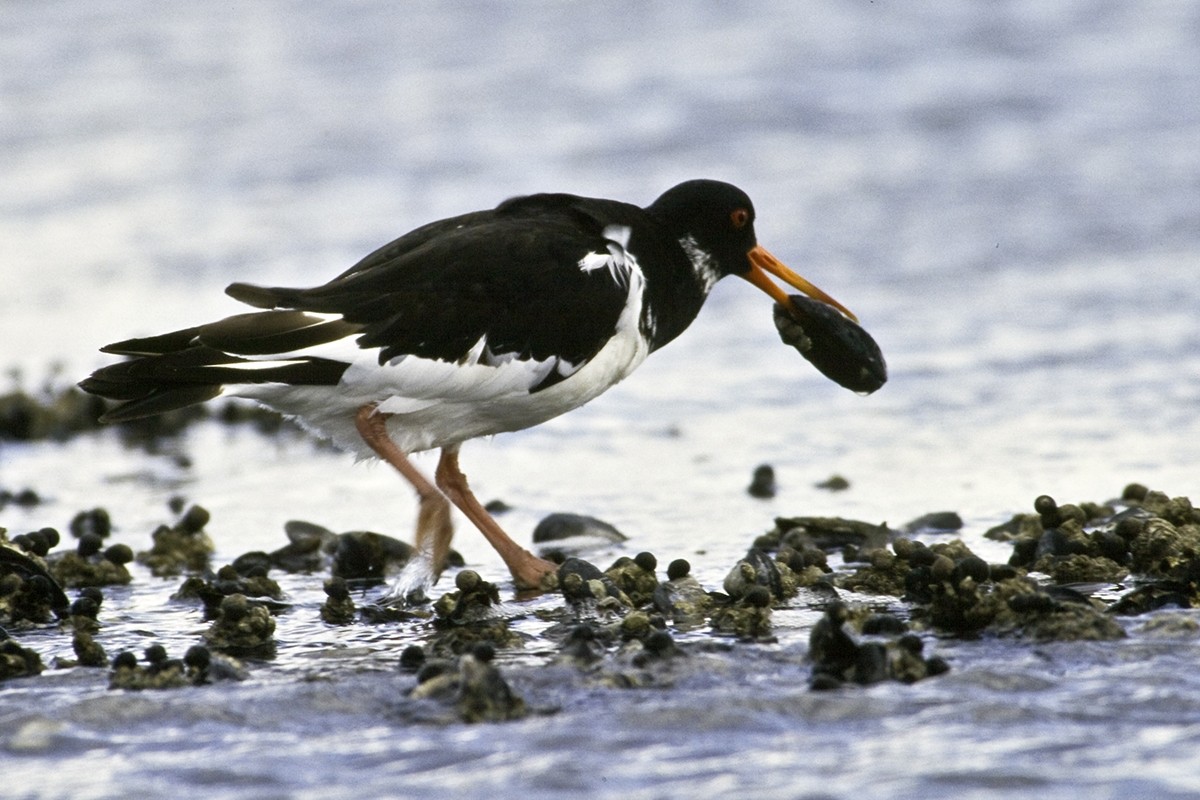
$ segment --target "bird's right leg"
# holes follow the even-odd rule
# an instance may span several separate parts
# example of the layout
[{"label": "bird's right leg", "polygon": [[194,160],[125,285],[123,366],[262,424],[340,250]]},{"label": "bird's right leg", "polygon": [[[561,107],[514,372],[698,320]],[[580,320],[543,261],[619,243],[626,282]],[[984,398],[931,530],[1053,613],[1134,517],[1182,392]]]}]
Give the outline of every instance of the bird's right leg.
[{"label": "bird's right leg", "polygon": [[[428,559],[432,572],[431,579],[435,580],[445,566],[453,533],[450,502],[445,495],[414,466],[387,433],[386,423],[390,415],[379,411],[374,404],[366,404],[358,409],[355,420],[357,430],[362,438],[380,458],[393,466],[416,490],[419,500],[419,507],[415,541],[419,557]],[[424,586],[409,587],[423,589]]]}]

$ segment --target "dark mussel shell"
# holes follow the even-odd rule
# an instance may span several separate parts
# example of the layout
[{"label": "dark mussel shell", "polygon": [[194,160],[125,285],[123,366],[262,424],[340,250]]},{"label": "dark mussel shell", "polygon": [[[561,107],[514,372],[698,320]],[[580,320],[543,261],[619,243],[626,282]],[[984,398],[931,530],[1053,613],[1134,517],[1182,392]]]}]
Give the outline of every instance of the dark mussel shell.
[{"label": "dark mussel shell", "polygon": [[43,580],[51,607],[57,612],[65,612],[70,606],[70,601],[58,583],[40,562],[13,548],[0,545],[0,574],[7,572],[14,572],[27,580],[35,577]]},{"label": "dark mussel shell", "polygon": [[790,308],[786,309],[778,303],[774,307],[774,321],[783,342],[794,347],[825,376],[847,389],[862,393],[873,393],[887,381],[886,363],[878,345],[864,329],[831,306],[802,295],[789,295]]}]

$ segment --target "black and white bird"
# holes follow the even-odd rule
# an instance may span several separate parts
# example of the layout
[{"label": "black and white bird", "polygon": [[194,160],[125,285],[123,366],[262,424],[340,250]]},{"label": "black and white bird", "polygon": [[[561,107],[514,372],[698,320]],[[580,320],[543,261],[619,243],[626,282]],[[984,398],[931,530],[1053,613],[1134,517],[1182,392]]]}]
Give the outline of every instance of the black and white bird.
[{"label": "black and white bird", "polygon": [[[426,224],[377,250],[328,283],[311,288],[263,287],[234,282],[226,292],[258,310],[157,336],[121,341],[101,349],[131,358],[100,369],[79,384],[85,391],[119,402],[101,419],[120,423],[228,395],[253,398],[359,456],[385,459],[412,483],[420,499],[416,537],[425,584],[441,571],[451,540],[450,502],[459,508],[498,551],[519,587],[536,588],[557,566],[535,556],[511,539],[473,496],[458,465],[459,446],[468,439],[531,427],[585,404],[629,375],[649,354],[676,338],[694,320],[715,282],[731,274],[746,279],[787,308],[788,296],[771,275],[853,319],[845,308],[774,258],[755,241],[755,211],[748,196],[733,185],[711,180],[692,180],[673,187],[645,208],[617,201],[562,194],[538,194],[510,199],[493,208]],[[432,483],[411,464],[409,454],[440,447],[442,453]]]}]

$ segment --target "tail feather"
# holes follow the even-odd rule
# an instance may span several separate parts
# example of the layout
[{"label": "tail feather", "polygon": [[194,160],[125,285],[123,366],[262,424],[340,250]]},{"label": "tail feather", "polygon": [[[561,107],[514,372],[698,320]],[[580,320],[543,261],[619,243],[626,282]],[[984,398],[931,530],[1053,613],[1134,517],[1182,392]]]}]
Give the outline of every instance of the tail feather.
[{"label": "tail feather", "polygon": [[143,397],[124,402],[100,416],[99,421],[103,423],[120,423],[141,419],[192,406],[219,397],[223,389],[222,385],[197,385],[192,386],[152,390]]},{"label": "tail feather", "polygon": [[139,356],[160,355],[179,351],[185,349],[194,341],[200,330],[197,326],[157,336],[125,340],[107,345],[101,348],[101,352],[118,355]]},{"label": "tail feather", "polygon": [[[235,316],[210,324],[139,339],[131,339],[105,346],[104,352],[132,356],[127,360],[100,369],[78,384],[84,391],[119,403],[100,418],[105,422],[121,422],[163,413],[209,400],[221,395],[226,385],[277,383],[296,385],[336,385],[349,365],[344,361],[300,354],[289,355],[310,346],[328,343],[358,332],[358,327],[337,319],[326,319],[295,311],[265,311]],[[252,359],[246,355],[279,356],[274,359]]]},{"label": "tail feather", "polygon": [[236,282],[226,287],[225,293],[238,301],[254,307],[263,309],[294,308],[302,289],[283,287],[264,287],[246,283]]},{"label": "tail feather", "polygon": [[199,327],[195,338],[201,344],[239,355],[265,355],[296,352],[305,348],[332,342],[358,333],[361,327],[337,318],[327,319],[300,311],[278,310],[237,315]]}]

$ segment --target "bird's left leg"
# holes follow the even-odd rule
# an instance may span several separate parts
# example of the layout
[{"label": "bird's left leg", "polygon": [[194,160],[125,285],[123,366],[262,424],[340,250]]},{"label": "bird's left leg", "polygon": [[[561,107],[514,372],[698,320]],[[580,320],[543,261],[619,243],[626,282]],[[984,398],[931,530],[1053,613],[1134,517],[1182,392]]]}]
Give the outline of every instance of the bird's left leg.
[{"label": "bird's left leg", "polygon": [[417,491],[419,503],[415,542],[419,554],[429,559],[434,581],[444,568],[453,534],[449,503],[446,496],[425,477],[408,459],[406,455],[388,435],[386,425],[389,414],[380,412],[372,403],[359,408],[355,419],[357,430],[363,439],[381,459],[392,465]]},{"label": "bird's left leg", "polygon": [[444,447],[435,474],[436,485],[475,525],[501,557],[512,575],[518,589],[542,589],[542,580],[546,575],[555,573],[558,568],[556,564],[537,557],[511,539],[479,502],[470,490],[458,464],[458,445]]}]

